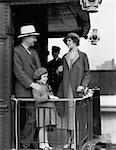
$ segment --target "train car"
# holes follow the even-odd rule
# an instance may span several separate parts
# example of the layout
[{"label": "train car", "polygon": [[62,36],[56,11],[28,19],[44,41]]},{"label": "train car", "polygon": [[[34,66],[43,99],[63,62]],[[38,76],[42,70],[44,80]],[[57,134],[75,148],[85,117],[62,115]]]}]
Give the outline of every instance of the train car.
[{"label": "train car", "polygon": [[[13,121],[12,111],[11,102],[11,98],[14,93],[14,78],[12,68],[12,59],[13,47],[18,44],[17,37],[19,34],[19,28],[23,25],[27,23],[34,24],[36,28],[40,33],[40,44],[35,46],[36,48],[40,56],[42,64],[43,65],[47,64],[48,48],[48,38],[53,37],[63,37],[69,32],[74,31],[82,37],[87,38],[87,35],[90,29],[90,22],[89,13],[81,8],[81,6],[78,0],[29,0],[31,1],[25,0],[0,0],[0,150],[5,150],[12,149],[17,145],[11,141],[13,141],[12,137],[14,134],[12,128],[15,127],[12,123]],[[96,127],[92,127],[92,131],[90,128],[91,136],[91,140],[94,134],[101,134],[100,123],[100,111],[99,96],[98,92],[97,95],[93,95],[98,98],[98,106],[93,104],[94,106],[94,110],[98,110],[99,114],[96,115],[96,111],[93,111],[93,116],[94,120],[98,120],[97,123],[98,123]],[[79,150],[82,148],[83,147],[79,147]],[[95,93],[99,91],[97,89]],[[40,51],[38,51],[39,47]]]}]

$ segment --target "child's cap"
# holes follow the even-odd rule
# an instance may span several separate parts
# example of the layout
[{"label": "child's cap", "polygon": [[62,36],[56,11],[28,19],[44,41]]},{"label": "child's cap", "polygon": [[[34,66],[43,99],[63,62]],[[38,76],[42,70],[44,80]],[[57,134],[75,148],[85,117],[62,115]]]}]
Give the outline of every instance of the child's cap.
[{"label": "child's cap", "polygon": [[40,76],[46,73],[48,73],[47,69],[43,67],[41,67],[37,69],[36,70],[34,74],[34,79],[38,79],[39,77]]}]

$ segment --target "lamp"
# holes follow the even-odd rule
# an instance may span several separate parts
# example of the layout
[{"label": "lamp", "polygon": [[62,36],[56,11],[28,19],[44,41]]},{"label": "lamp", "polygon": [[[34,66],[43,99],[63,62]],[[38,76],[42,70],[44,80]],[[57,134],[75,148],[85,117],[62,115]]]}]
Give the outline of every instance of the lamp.
[{"label": "lamp", "polygon": [[97,10],[100,3],[101,5],[102,0],[80,0],[80,4],[83,10],[85,10],[89,12],[98,12],[98,10]]},{"label": "lamp", "polygon": [[97,29],[93,29],[91,34],[88,38],[88,39],[92,46],[93,45],[97,45],[97,43],[100,39],[100,37],[99,37],[97,32],[98,30]]}]

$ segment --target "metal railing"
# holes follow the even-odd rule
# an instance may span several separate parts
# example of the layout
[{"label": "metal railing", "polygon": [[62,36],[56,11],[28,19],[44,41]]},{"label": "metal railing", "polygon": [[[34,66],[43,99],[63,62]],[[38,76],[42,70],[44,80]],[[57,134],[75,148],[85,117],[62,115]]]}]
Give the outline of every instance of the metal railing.
[{"label": "metal railing", "polygon": [[[51,99],[50,102],[55,103],[56,108],[56,112],[60,114],[56,115],[55,116],[55,123],[57,124],[53,130],[53,134],[51,132],[52,128],[50,130],[49,139],[50,137],[51,146],[52,144],[54,148],[60,145],[63,146],[64,142],[64,141],[63,137],[63,131],[65,135],[65,131],[68,129],[68,125],[65,129],[63,125],[66,123],[65,121],[69,122],[69,120],[62,120],[65,118],[62,115],[66,114],[68,112],[63,112],[64,106],[63,104],[65,104],[65,109],[69,109],[67,104],[67,103],[71,102],[74,104],[71,106],[69,106],[72,111],[73,109],[73,116],[71,116],[73,119],[74,137],[75,150],[81,150],[82,145],[88,141],[88,140],[92,139],[94,134],[93,129],[94,129],[93,124],[93,118],[94,120],[93,111],[93,94],[91,94],[89,95],[83,96],[82,98],[70,99]],[[12,139],[14,147],[16,150],[20,149],[21,135],[20,129],[20,125],[21,109],[26,109],[27,111],[30,109],[34,112],[35,116],[36,127],[38,128],[40,124],[39,121],[40,118],[39,113],[40,109],[43,109],[44,114],[43,118],[43,122],[44,122],[46,117],[46,113],[52,114],[51,113],[51,108],[47,107],[47,108],[40,107],[35,105],[27,107],[27,105],[26,104],[24,108],[21,108],[21,103],[31,103],[35,104],[35,100],[34,99],[22,98],[18,98],[12,97],[11,100],[11,102],[15,104],[13,104],[14,109],[13,113],[14,119],[14,128],[15,126],[14,136],[12,136]],[[37,140],[36,142],[38,144],[39,144]],[[51,117],[51,115],[48,116]],[[32,125],[33,127],[33,122]],[[55,135],[52,135],[54,134],[55,133]],[[62,134],[62,135],[58,135],[61,134]],[[58,139],[61,138],[63,139]]]}]

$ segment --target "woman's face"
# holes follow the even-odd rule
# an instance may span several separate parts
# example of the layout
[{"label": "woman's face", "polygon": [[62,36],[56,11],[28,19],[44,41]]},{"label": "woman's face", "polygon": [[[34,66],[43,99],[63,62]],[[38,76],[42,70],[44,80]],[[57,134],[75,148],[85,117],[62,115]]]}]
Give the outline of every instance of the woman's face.
[{"label": "woman's face", "polygon": [[69,49],[73,49],[76,45],[76,42],[75,44],[71,38],[67,38],[67,42],[66,42]]},{"label": "woman's face", "polygon": [[42,75],[41,76],[40,82],[44,84],[46,84],[48,79],[48,73],[46,73]]}]

